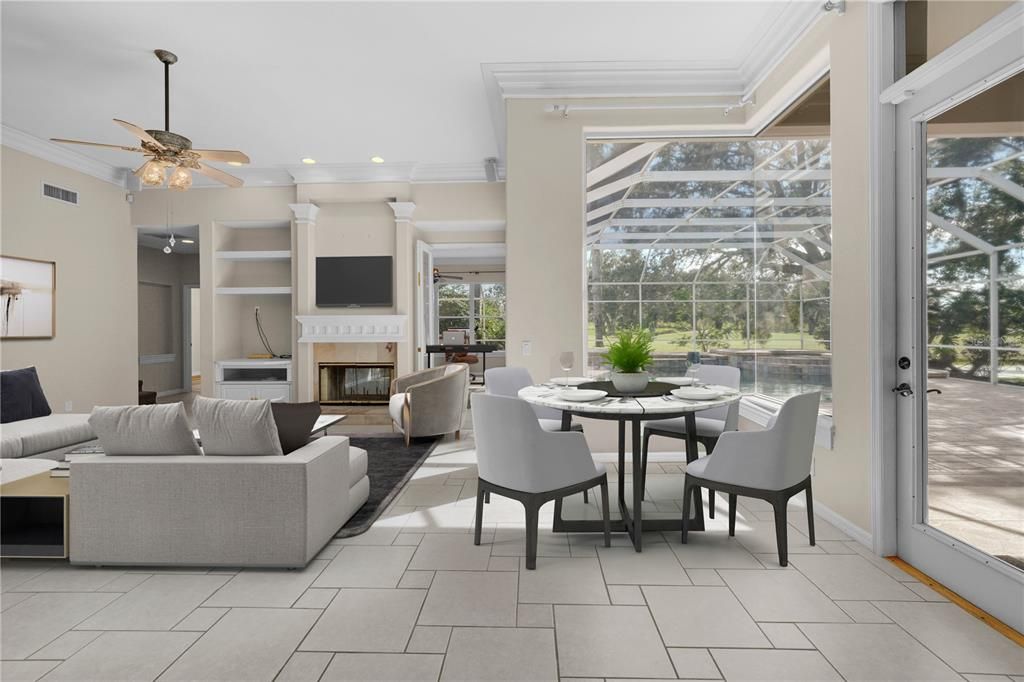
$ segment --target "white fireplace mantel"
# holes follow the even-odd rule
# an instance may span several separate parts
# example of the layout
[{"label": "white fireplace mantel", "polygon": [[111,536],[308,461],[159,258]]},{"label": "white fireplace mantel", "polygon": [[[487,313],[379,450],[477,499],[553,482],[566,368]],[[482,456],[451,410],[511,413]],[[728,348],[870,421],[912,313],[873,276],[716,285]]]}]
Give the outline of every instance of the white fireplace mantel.
[{"label": "white fireplace mantel", "polygon": [[407,341],[407,315],[301,315],[295,317],[302,327],[298,343],[358,343],[403,342]]}]

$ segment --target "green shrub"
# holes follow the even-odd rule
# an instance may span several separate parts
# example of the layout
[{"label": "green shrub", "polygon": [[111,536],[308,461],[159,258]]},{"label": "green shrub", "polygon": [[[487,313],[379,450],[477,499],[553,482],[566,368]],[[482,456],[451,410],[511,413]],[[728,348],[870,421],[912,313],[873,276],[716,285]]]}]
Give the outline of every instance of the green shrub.
[{"label": "green shrub", "polygon": [[623,373],[637,373],[643,371],[652,361],[653,344],[651,334],[648,330],[637,328],[621,330],[602,356],[611,366],[613,370]]}]

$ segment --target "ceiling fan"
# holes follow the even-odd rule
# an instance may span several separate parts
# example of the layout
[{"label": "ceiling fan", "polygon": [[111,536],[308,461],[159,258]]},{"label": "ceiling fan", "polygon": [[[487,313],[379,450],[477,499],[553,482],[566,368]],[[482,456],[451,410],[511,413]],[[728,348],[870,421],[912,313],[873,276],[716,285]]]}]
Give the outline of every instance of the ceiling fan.
[{"label": "ceiling fan", "polygon": [[432,273],[433,283],[437,284],[442,281],[462,281],[464,278],[460,276],[442,273],[438,267],[434,267]]},{"label": "ceiling fan", "polygon": [[192,186],[192,170],[232,187],[240,187],[244,184],[241,179],[208,165],[203,161],[225,162],[231,165],[241,165],[249,163],[249,157],[240,151],[228,150],[193,149],[191,140],[169,130],[169,67],[178,60],[176,55],[166,50],[158,49],[153,52],[164,65],[165,130],[147,130],[123,120],[113,119],[115,123],[125,128],[139,139],[139,146],[132,146],[98,143],[58,138],[50,138],[55,142],[109,148],[142,153],[149,159],[134,172],[145,186],[158,187],[163,185],[167,168],[174,168],[167,183],[169,188],[183,191]]}]

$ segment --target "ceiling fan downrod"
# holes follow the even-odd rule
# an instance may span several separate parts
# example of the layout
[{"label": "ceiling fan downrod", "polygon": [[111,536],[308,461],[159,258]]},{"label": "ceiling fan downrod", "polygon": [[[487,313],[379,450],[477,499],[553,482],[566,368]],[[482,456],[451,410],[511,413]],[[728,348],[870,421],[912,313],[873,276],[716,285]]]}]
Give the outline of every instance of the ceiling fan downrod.
[{"label": "ceiling fan downrod", "polygon": [[169,51],[161,49],[157,49],[153,51],[157,57],[164,65],[164,84],[165,106],[165,131],[170,133],[169,116],[169,70],[171,65],[177,62],[177,56]]}]

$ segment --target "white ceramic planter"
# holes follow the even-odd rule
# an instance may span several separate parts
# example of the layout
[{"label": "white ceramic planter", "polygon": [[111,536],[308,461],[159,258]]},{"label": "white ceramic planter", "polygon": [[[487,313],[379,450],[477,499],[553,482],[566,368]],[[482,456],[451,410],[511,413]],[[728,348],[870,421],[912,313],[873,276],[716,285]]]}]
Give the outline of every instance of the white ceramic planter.
[{"label": "white ceramic planter", "polygon": [[638,393],[643,391],[647,386],[649,382],[649,376],[647,372],[623,373],[612,371],[610,374],[611,380],[616,390],[622,393]]}]

